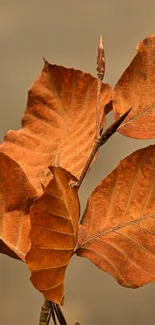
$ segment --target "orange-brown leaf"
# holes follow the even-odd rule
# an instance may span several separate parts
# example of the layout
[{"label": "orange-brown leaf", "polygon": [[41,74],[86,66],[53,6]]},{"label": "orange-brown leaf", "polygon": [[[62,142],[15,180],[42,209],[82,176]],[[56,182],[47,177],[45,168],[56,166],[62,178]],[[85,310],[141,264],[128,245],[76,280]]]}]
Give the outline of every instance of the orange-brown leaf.
[{"label": "orange-brown leaf", "polygon": [[30,243],[29,236],[30,228],[29,209],[33,202],[36,197],[36,192],[30,183],[18,164],[3,153],[0,153],[0,252],[8,255],[15,258],[24,260],[25,255],[28,251],[30,247]]},{"label": "orange-brown leaf", "polygon": [[123,114],[127,110],[132,107],[132,110],[127,118],[118,131],[124,135],[129,137],[141,139],[150,139],[155,137],[155,70],[155,34],[145,39],[138,45],[137,49],[137,53],[133,60],[129,66],[123,74],[118,82],[115,87],[114,92],[114,105],[115,117],[118,118],[119,114]]},{"label": "orange-brown leaf", "polygon": [[29,267],[32,273],[31,280],[34,286],[43,293],[46,298],[57,303],[62,303],[64,295],[64,278],[66,269],[77,242],[79,211],[79,202],[77,192],[77,188],[70,186],[70,182],[77,180],[70,173],[63,169],[55,166],[52,170],[54,177],[45,189],[44,193],[40,198],[36,200],[31,208],[30,214],[31,222],[31,241],[32,245],[30,251],[27,255],[26,260]]},{"label": "orange-brown leaf", "polygon": [[79,247],[77,251],[77,255],[89,258],[95,264],[104,271],[113,275],[120,284],[126,287],[136,288],[148,282],[155,281],[155,145],[137,151],[120,162],[117,168],[110,173],[94,191],[89,199],[85,214],[79,232]]},{"label": "orange-brown leaf", "polygon": [[[0,146],[0,151],[5,153],[18,162],[32,184],[39,193],[42,194],[40,181],[45,185],[47,185],[52,176],[47,166],[61,166],[69,171],[78,178],[79,177],[92,148],[95,135],[95,123],[97,84],[96,79],[89,74],[80,71],[50,64],[46,61],[44,67],[40,76],[32,86],[29,92],[27,106],[22,122],[22,128],[17,131],[10,131],[6,134],[4,143]],[[101,99],[101,110],[100,115],[103,115],[104,107],[112,98],[113,91],[110,86],[106,84],[102,84]]]}]

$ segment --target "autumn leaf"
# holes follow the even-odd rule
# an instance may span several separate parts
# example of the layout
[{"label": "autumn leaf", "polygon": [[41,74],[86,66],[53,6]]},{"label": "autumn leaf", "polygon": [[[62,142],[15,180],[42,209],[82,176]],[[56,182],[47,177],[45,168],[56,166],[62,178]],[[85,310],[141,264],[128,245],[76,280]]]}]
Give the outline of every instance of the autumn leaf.
[{"label": "autumn leaf", "polygon": [[30,228],[29,209],[31,205],[36,197],[36,192],[28,180],[26,176],[17,163],[3,153],[0,153],[0,252],[8,255],[15,258],[23,260],[25,259],[25,255],[30,248],[30,243],[29,234]]},{"label": "autumn leaf", "polygon": [[119,283],[126,287],[135,288],[143,285],[148,282],[155,281],[155,145],[153,145],[135,152],[120,162],[117,168],[112,171],[100,184],[94,191],[90,197],[88,203],[79,232],[79,239],[77,255],[85,257],[89,259],[104,271],[114,276]]},{"label": "autumn leaf", "polygon": [[[19,164],[36,190],[42,195],[42,190],[40,181],[46,186],[52,177],[52,175],[47,166],[61,166],[69,171],[78,178],[81,173],[92,148],[94,142],[95,132],[95,123],[97,87],[97,80],[89,74],[83,72],[78,70],[70,69],[55,65],[51,65],[46,61],[40,76],[32,86],[29,92],[27,106],[22,122],[22,128],[17,131],[10,131],[6,134],[5,139],[0,147],[0,151],[5,153]],[[113,90],[108,84],[102,84],[101,95],[101,104],[100,117],[103,115],[104,107],[112,98]]]},{"label": "autumn leaf", "polygon": [[30,211],[31,227],[31,248],[29,253],[27,254],[26,261],[32,273],[31,280],[34,286],[43,293],[46,298],[57,303],[62,303],[64,295],[64,285],[63,285],[66,268],[72,255],[77,242],[79,213],[79,202],[77,194],[77,187],[73,187],[69,184],[77,179],[64,169],[57,167],[53,167],[51,170],[54,176],[45,189],[43,195],[35,201]]},{"label": "autumn leaf", "polygon": [[133,60],[129,66],[125,71],[116,85],[114,89],[114,100],[113,105],[115,113],[115,118],[124,113],[127,109],[132,108],[132,110],[127,118],[118,131],[124,135],[130,137],[140,139],[150,139],[155,137],[155,71],[155,34],[143,40],[137,47],[137,53]]}]

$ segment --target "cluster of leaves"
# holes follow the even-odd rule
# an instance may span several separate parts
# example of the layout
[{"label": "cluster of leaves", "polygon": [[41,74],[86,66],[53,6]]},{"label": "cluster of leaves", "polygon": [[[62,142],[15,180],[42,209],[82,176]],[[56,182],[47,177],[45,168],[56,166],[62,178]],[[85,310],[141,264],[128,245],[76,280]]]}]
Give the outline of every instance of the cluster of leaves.
[{"label": "cluster of leaves", "polygon": [[[25,262],[31,271],[31,280],[34,286],[48,299],[59,304],[63,304],[65,271],[71,257],[75,253],[79,256],[87,257],[100,268],[114,276],[121,285],[132,288],[136,288],[150,281],[155,281],[155,144],[135,152],[120,162],[116,169],[111,172],[97,187],[90,196],[88,203],[80,224],[79,225],[80,209],[78,194],[78,186],[71,186],[77,183],[93,147],[95,137],[97,80],[89,74],[76,70],[49,64],[46,60],[41,74],[29,90],[27,106],[22,121],[22,128],[17,131],[9,131],[5,136],[4,141],[0,146],[0,252]],[[131,111],[117,131],[128,137],[140,139],[150,139],[155,137],[155,34],[141,42],[137,48],[137,54],[116,85],[113,90],[109,85],[102,83],[101,87],[99,115],[103,128],[106,122],[106,115],[112,108],[116,119],[132,107]]]}]

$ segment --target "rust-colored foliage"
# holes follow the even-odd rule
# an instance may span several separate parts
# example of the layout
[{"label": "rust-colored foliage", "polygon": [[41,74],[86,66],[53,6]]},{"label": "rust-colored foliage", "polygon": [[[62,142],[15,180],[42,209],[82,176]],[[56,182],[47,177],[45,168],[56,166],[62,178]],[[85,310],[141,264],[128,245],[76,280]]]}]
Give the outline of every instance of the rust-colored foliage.
[{"label": "rust-colored foliage", "polygon": [[[40,76],[32,86],[29,92],[27,106],[22,122],[23,127],[17,131],[10,131],[5,135],[5,140],[0,147],[0,151],[5,153],[13,159],[18,162],[21,167],[26,174],[29,180],[35,188],[41,195],[42,191],[40,181],[46,186],[48,182],[51,178],[51,174],[48,168],[49,165],[60,166],[71,172],[74,176],[79,177],[94,143],[97,83],[96,79],[89,74],[80,71],[50,64],[46,61],[44,67]],[[110,86],[106,84],[102,84],[101,99],[101,110],[100,115],[103,115],[104,107],[112,98],[113,91]]]},{"label": "rust-colored foliage", "polygon": [[101,183],[94,191],[89,199],[88,203],[79,232],[79,241],[77,255],[89,258],[94,263],[103,270],[114,276],[121,285],[133,288],[138,287],[148,282],[155,281],[155,145],[137,151],[121,161],[117,168],[104,180]]},{"label": "rust-colored foliage", "polygon": [[150,139],[155,137],[155,58],[155,34],[143,40],[137,47],[137,53],[133,60],[129,66],[123,74],[118,82],[115,87],[114,92],[114,103],[113,105],[115,113],[115,117],[118,118],[119,114],[123,114],[127,109],[132,108],[129,118],[128,116],[125,121],[119,129],[119,132],[126,136],[134,138],[143,139]]},{"label": "rust-colored foliage", "polygon": [[69,185],[76,180],[70,173],[61,168],[54,167],[51,170],[54,176],[45,189],[43,195],[35,201],[30,211],[31,227],[31,249],[26,258],[26,261],[32,273],[31,280],[35,287],[43,293],[47,299],[51,300],[57,303],[62,303],[64,295],[64,285],[63,285],[66,268],[72,255],[77,242],[78,229],[79,211],[79,202],[77,192],[77,188]]},{"label": "rust-colored foliage", "polygon": [[36,197],[36,192],[28,180],[26,176],[17,163],[3,153],[0,153],[0,252],[8,255],[15,258],[25,260],[25,255],[28,251],[30,247],[29,231],[30,231],[29,208],[33,202]]},{"label": "rust-colored foliage", "polygon": [[[64,282],[65,272],[71,257],[76,250],[77,255],[87,257],[100,268],[114,276],[121,285],[134,288],[155,280],[155,145],[137,151],[120,162],[117,168],[95,189],[90,198],[80,226],[78,224],[80,210],[77,192],[98,150],[112,135],[126,116],[125,122],[119,127],[118,131],[127,136],[142,139],[147,139],[155,137],[155,129],[154,125],[155,117],[155,34],[141,42],[137,48],[137,54],[116,85],[114,90],[108,85],[101,82],[104,75],[104,50],[101,36],[97,61],[98,81],[89,74],[76,70],[49,64],[46,60],[40,76],[32,86],[29,92],[27,105],[22,122],[22,128],[17,131],[9,131],[0,147],[0,252],[26,262],[31,271],[31,280],[35,287],[44,294],[46,298],[57,304],[62,304],[64,295]],[[106,130],[102,130],[106,121],[106,114],[114,108],[115,117],[122,116]],[[53,309],[59,319],[58,309],[53,303]],[[79,227],[79,240],[77,246],[78,229]]]}]

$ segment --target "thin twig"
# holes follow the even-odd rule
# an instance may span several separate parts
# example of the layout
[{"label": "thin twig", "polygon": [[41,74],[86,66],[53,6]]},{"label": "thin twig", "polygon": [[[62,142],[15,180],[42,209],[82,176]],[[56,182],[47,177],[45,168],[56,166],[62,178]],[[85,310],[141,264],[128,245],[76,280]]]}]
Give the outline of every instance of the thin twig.
[{"label": "thin twig", "polygon": [[41,308],[39,323],[39,325],[48,325],[50,320],[51,313],[50,308],[48,301],[48,300],[45,299],[43,304]]},{"label": "thin twig", "polygon": [[56,305],[57,309],[61,318],[61,321],[63,321],[62,325],[67,325],[66,319],[65,318],[59,305],[57,303]]},{"label": "thin twig", "polygon": [[102,35],[100,35],[99,40],[98,47],[97,64],[97,94],[96,111],[96,139],[98,139],[100,135],[100,99],[101,93],[102,81],[104,77],[105,69],[105,59],[103,43]]},{"label": "thin twig", "polygon": [[99,148],[106,143],[111,136],[116,132],[118,128],[127,116],[131,110],[130,108],[128,111],[127,111],[118,118],[111,126],[107,128],[105,132],[104,133],[102,129],[100,132],[100,137],[97,139],[96,140],[92,150],[88,159],[85,165],[79,180],[74,186],[80,187],[81,184],[96,154]]},{"label": "thin twig", "polygon": [[61,310],[60,306],[58,304],[54,304],[54,307],[55,313],[57,317],[60,324],[61,325],[67,325],[67,323]]},{"label": "thin twig", "polygon": [[[48,323],[51,317],[51,315],[54,323],[54,325],[57,325],[57,321],[58,319],[59,324],[62,325],[67,325],[67,323],[63,314],[59,305],[51,301],[47,300],[46,301],[47,305],[50,310],[50,318],[48,319]],[[48,325],[47,320],[46,318],[46,324],[45,322],[38,325]],[[57,320],[55,319],[57,318]]]},{"label": "thin twig", "polygon": [[[46,299],[45,299],[43,304],[41,308],[40,318],[39,321],[39,325],[49,325],[49,324],[51,317],[52,317],[54,325],[57,325],[57,321],[58,319],[59,324],[62,325],[67,325],[67,323],[61,310],[59,305],[53,302]],[[57,318],[57,320],[55,319]]]},{"label": "thin twig", "polygon": [[100,134],[100,99],[101,91],[102,81],[99,79],[97,79],[97,92],[96,107],[96,139],[98,139]]},{"label": "thin twig", "polygon": [[51,309],[51,314],[54,324],[54,325],[58,325],[57,324],[55,313],[53,306],[53,302],[50,307]]},{"label": "thin twig", "polygon": [[[50,310],[47,321],[46,325],[49,325],[52,314],[52,310],[50,308]],[[54,323],[54,325],[57,325],[57,323]]]},{"label": "thin twig", "polygon": [[[49,325],[50,320],[52,316],[52,318],[54,325],[57,325],[57,319],[60,325],[67,325],[67,323],[61,309],[59,305],[53,302],[46,299],[45,299],[43,304],[41,308],[40,318],[39,321],[39,325]],[[77,320],[74,325],[80,325]]]},{"label": "thin twig", "polygon": [[100,146],[99,142],[97,139],[95,142],[92,150],[89,157],[88,156],[88,160],[87,160],[83,170],[80,177],[78,182],[74,184],[76,185],[74,186],[80,187],[81,184],[86,175],[87,172],[96,154]]}]

